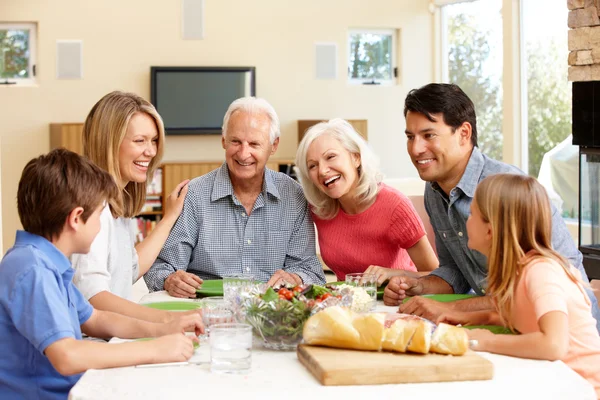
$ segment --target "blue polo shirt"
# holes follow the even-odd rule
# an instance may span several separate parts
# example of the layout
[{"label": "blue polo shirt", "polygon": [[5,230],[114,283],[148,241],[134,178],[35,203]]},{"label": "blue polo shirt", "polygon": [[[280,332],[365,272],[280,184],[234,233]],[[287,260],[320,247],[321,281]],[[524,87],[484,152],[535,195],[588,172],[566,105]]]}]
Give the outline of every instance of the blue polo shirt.
[{"label": "blue polo shirt", "polygon": [[82,339],[80,325],[89,319],[94,309],[82,296],[72,283],[73,270],[67,257],[50,242],[44,238],[24,231],[17,231],[15,245],[8,251],[0,264],[0,385],[0,399],[38,399],[66,399],[72,386],[77,382],[81,375],[63,376],[56,371],[44,353],[45,349],[53,343],[63,338]]}]

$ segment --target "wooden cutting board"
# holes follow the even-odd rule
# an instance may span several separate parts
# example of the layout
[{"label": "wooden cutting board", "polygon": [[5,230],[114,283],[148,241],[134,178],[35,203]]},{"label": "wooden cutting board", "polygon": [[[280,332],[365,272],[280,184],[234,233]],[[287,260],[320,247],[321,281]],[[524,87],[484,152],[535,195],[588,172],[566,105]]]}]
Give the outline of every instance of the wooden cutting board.
[{"label": "wooden cutting board", "polygon": [[298,358],[318,380],[322,385],[363,385],[380,384],[480,380],[493,379],[493,363],[469,350],[464,356],[451,356],[435,354],[421,355],[386,352],[375,352],[348,350],[306,345],[299,345],[297,352]]}]

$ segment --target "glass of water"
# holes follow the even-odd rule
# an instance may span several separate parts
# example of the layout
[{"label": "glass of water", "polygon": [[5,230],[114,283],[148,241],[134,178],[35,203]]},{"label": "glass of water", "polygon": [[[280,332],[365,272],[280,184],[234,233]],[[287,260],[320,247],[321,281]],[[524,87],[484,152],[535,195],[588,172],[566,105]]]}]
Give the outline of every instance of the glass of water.
[{"label": "glass of water", "polygon": [[217,324],[230,323],[234,322],[233,313],[227,306],[223,297],[219,296],[214,297],[208,297],[202,300],[202,316],[205,327],[206,334],[209,335],[210,333],[211,326]]},{"label": "glass of water", "polygon": [[353,292],[353,309],[360,311],[371,311],[376,308],[377,296],[377,277],[375,274],[365,273],[352,273],[350,274],[346,274],[345,283],[350,286],[362,288],[366,292],[366,296],[361,296],[359,293]]},{"label": "glass of water", "polygon": [[238,313],[241,305],[241,296],[242,292],[250,290],[254,284],[254,276],[251,274],[242,273],[238,274],[227,275],[223,277],[223,289],[225,302],[234,313],[234,314]]},{"label": "glass of water", "polygon": [[220,373],[245,373],[249,372],[251,365],[252,328],[249,324],[233,323],[217,324],[211,326],[210,338],[209,342],[210,346],[211,372]]}]

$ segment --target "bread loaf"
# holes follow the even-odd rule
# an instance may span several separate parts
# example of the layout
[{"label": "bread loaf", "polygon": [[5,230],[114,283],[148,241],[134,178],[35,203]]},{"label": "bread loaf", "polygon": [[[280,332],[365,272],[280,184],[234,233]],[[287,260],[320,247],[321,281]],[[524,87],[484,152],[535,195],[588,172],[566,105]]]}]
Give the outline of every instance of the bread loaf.
[{"label": "bread loaf", "polygon": [[412,315],[375,313],[358,314],[344,308],[334,306],[321,311],[309,318],[305,324],[303,332],[304,340],[307,344],[361,350],[386,350],[404,353],[408,351],[425,354],[431,351],[443,354],[462,355],[468,350],[468,337],[464,330],[447,324],[441,324],[437,327],[429,321]]}]

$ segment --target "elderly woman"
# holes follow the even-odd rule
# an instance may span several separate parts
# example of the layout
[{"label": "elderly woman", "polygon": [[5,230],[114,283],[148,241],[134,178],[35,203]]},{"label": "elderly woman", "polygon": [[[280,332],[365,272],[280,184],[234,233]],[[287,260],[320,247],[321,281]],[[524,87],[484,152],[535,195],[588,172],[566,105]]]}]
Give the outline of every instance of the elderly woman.
[{"label": "elderly woman", "polygon": [[313,218],[317,228],[321,254],[325,263],[342,281],[348,273],[366,272],[376,274],[379,286],[393,276],[405,274],[416,275],[416,271],[425,272],[437,268],[438,260],[426,236],[423,224],[411,202],[405,195],[381,182],[382,176],[378,169],[377,159],[364,140],[346,120],[334,119],[312,126],[306,133],[299,146],[295,160],[300,181],[312,210]]}]

